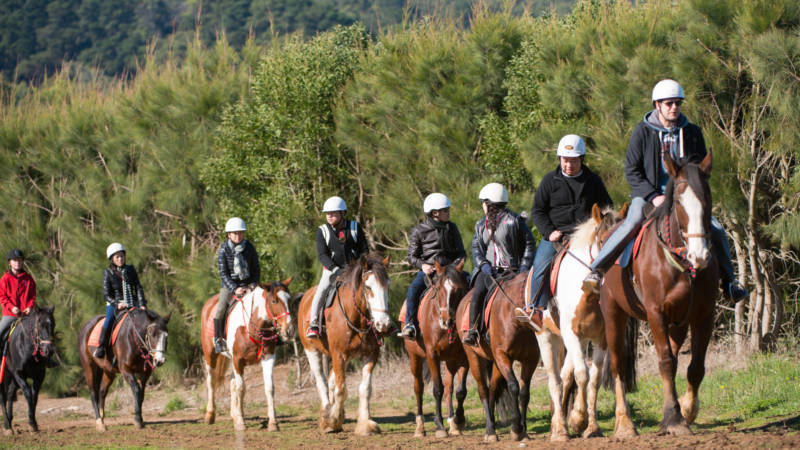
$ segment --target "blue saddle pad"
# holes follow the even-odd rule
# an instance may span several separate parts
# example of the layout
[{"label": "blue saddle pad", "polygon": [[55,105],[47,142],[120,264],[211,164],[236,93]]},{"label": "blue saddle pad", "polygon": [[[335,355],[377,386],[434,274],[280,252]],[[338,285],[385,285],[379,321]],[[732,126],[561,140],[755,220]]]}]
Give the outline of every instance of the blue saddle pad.
[{"label": "blue saddle pad", "polygon": [[635,239],[631,239],[626,246],[625,249],[618,259],[617,262],[622,268],[626,268],[630,263],[632,259],[633,249],[635,243]]}]

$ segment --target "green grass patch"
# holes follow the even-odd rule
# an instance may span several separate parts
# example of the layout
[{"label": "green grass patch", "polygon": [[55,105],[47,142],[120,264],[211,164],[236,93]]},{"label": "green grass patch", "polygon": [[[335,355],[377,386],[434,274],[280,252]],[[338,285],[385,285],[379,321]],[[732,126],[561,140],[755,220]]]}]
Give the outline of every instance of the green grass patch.
[{"label": "green grass patch", "polygon": [[171,397],[165,405],[161,413],[159,413],[159,416],[165,416],[175,411],[186,409],[187,407],[186,403],[177,395],[172,395]]}]

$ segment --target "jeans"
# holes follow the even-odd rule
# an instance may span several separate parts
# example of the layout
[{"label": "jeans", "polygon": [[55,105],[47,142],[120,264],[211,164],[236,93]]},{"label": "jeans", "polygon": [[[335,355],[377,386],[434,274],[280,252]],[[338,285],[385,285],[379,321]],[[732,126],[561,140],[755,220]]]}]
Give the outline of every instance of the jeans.
[{"label": "jeans", "polygon": [[325,291],[330,284],[330,279],[333,273],[333,272],[323,267],[323,271],[312,300],[311,309],[310,325],[318,325],[318,320],[322,293]]},{"label": "jeans", "polygon": [[420,298],[426,287],[425,279],[426,279],[425,273],[420,269],[408,289],[405,304],[406,302],[406,309],[405,324],[417,324],[416,316]]},{"label": "jeans", "polygon": [[[531,296],[535,296],[542,283],[545,273],[549,265],[552,261],[556,253],[555,247],[552,242],[543,239],[539,242],[533,265],[534,272],[530,290]],[[536,298],[527,300],[533,300],[533,306],[545,308],[550,297],[550,292],[548,288],[550,282],[546,282],[541,294]]]},{"label": "jeans", "polygon": [[112,305],[107,305],[105,312],[105,320],[103,326],[103,330],[113,326],[115,322],[116,318],[115,316],[116,306]]}]

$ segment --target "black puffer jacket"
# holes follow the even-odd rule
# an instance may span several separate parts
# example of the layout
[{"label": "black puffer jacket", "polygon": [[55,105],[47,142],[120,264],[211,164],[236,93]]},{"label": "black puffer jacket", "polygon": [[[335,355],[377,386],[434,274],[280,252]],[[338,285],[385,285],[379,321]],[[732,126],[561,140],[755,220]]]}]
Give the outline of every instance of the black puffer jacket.
[{"label": "black puffer jacket", "polygon": [[581,175],[570,180],[581,186],[575,197],[560,167],[545,175],[538,186],[532,207],[531,214],[532,219],[544,239],[547,239],[552,232],[558,230],[565,234],[571,233],[574,227],[591,216],[592,206],[596,203],[601,207],[612,205],[612,201],[601,178],[591,171],[588,167],[583,166]]},{"label": "black puffer jacket", "polygon": [[[632,197],[641,197],[648,201],[658,195],[663,194],[659,187],[661,142],[659,138],[659,131],[663,132],[667,131],[657,129],[648,117],[656,111],[651,111],[636,126],[632,134],[626,154],[625,167],[625,173],[626,179],[632,188]],[[688,162],[700,163],[707,153],[702,130],[696,125],[689,122],[682,114],[677,128],[682,129],[683,143],[685,155],[682,160],[675,161],[679,167]]]},{"label": "black puffer jacket", "polygon": [[434,264],[434,260],[438,261],[440,265],[445,266],[460,258],[464,258],[466,255],[461,236],[457,226],[452,222],[447,222],[447,229],[441,241],[432,219],[426,217],[426,220],[419,224],[413,229],[409,242],[408,259],[411,265],[421,270],[423,264]]},{"label": "black puffer jacket", "polygon": [[486,227],[486,216],[476,222],[474,235],[472,243],[472,251],[475,270],[479,269],[482,264],[487,263],[494,267],[502,267],[517,271],[522,266],[531,267],[534,259],[536,248],[535,240],[524,219],[509,210],[503,210],[498,218],[498,223],[494,238],[494,251],[499,251],[501,260],[505,261],[505,265],[496,264],[488,258],[490,232]]},{"label": "black puffer jacket", "polygon": [[[361,225],[357,221],[345,220],[341,229],[335,230],[327,223],[321,226],[327,229],[329,239],[326,241],[322,228],[318,228],[316,234],[316,245],[320,263],[328,270],[333,271],[336,267],[343,268],[352,260],[358,258],[369,251],[367,240]],[[356,240],[353,239],[352,231],[355,227]],[[344,241],[340,241],[340,235]]]},{"label": "black puffer jacket", "polygon": [[129,307],[146,307],[146,301],[142,287],[135,268],[131,265],[124,265],[122,268],[112,265],[103,271],[103,292],[108,306],[116,306],[125,300],[125,295],[123,289],[123,278],[131,288],[128,294],[131,303],[126,305]]},{"label": "black puffer jacket", "polygon": [[243,253],[248,266],[249,278],[240,281],[234,271],[234,263],[235,253],[233,243],[227,238],[218,250],[218,265],[221,281],[221,286],[231,291],[235,291],[237,287],[246,287],[253,284],[257,284],[260,279],[260,264],[256,250],[252,244],[247,240],[242,241],[245,246]]}]

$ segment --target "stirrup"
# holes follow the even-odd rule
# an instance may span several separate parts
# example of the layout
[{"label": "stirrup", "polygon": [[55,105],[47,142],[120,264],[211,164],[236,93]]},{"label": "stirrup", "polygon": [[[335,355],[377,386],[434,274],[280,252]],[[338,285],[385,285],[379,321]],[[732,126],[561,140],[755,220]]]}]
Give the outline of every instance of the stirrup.
[{"label": "stirrup", "polygon": [[545,311],[530,304],[523,307],[519,307],[515,308],[514,312],[517,319],[518,320],[531,326],[538,334],[542,329],[542,324]]},{"label": "stirrup", "polygon": [[412,323],[406,324],[399,334],[399,336],[404,338],[407,339],[412,339],[412,340],[416,338],[417,331],[415,327]]},{"label": "stirrup", "polygon": [[224,338],[218,337],[220,338],[215,338],[214,343],[214,349],[216,353],[223,354],[227,352],[227,344]]},{"label": "stirrup", "polygon": [[105,348],[104,346],[100,346],[93,352],[93,356],[96,358],[101,359],[105,358],[106,353]]},{"label": "stirrup", "polygon": [[467,345],[473,346],[477,346],[478,336],[478,332],[474,329],[469,329],[462,339],[462,342]]},{"label": "stirrup", "polygon": [[319,328],[318,325],[310,325],[307,330],[306,337],[311,338],[319,338],[320,334]]},{"label": "stirrup", "polygon": [[583,292],[588,295],[593,294],[599,294],[599,290],[603,277],[601,273],[594,271],[589,273],[583,281],[582,288]]}]

